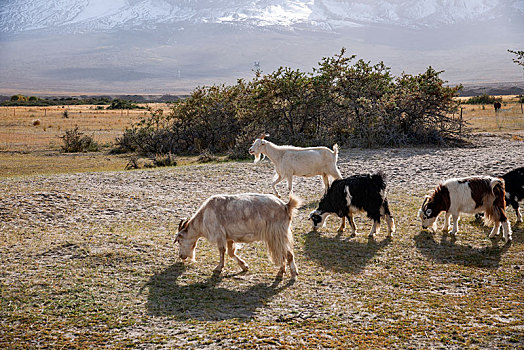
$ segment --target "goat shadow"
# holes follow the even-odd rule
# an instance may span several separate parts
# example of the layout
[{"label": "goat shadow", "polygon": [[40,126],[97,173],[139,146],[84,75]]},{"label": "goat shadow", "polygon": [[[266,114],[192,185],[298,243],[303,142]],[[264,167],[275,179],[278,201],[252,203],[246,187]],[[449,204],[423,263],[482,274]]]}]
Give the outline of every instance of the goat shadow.
[{"label": "goat shadow", "polygon": [[305,253],[310,259],[314,260],[322,266],[336,272],[343,272],[360,273],[371,259],[381,250],[391,243],[392,239],[389,236],[381,241],[376,241],[375,238],[368,238],[368,241],[364,243],[358,241],[354,238],[349,239],[341,239],[340,234],[336,236],[323,236],[319,231],[310,231],[305,236],[304,249]]},{"label": "goat shadow", "polygon": [[186,269],[181,261],[170,266],[164,270],[152,276],[142,289],[149,288],[149,293],[146,306],[149,314],[155,316],[174,316],[179,319],[184,320],[194,319],[204,321],[214,321],[238,318],[243,319],[251,318],[258,309],[264,307],[273,297],[293,284],[293,280],[279,286],[282,279],[277,277],[271,285],[261,283],[251,286],[245,290],[231,290],[216,286],[225,278],[230,278],[236,275],[223,276],[214,274],[205,281],[186,285],[180,284],[179,279]]},{"label": "goat shadow", "polygon": [[427,231],[420,231],[414,238],[417,249],[425,256],[441,264],[458,264],[468,266],[495,269],[499,267],[501,258],[504,252],[508,250],[512,243],[508,243],[501,246],[496,245],[499,238],[492,241],[492,246],[488,246],[480,248],[467,245],[457,244],[455,240],[446,235],[443,235],[440,242],[437,242],[433,234]]}]

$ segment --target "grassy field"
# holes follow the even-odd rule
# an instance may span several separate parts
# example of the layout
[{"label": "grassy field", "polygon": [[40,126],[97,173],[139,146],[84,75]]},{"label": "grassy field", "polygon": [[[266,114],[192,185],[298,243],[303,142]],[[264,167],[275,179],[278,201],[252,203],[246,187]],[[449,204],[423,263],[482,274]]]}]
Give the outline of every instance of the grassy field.
[{"label": "grassy field", "polygon": [[[492,107],[466,106],[462,114],[475,130],[512,135],[508,137],[486,137],[481,147],[462,149],[417,148],[362,150],[342,150],[338,165],[344,174],[382,169],[390,176],[389,200],[398,231],[391,239],[385,238],[385,228],[373,239],[366,238],[372,222],[362,217],[355,219],[360,232],[354,239],[337,233],[338,219],[330,218],[326,228],[318,232],[311,231],[307,216],[318,204],[321,188],[319,179],[295,179],[295,191],[305,201],[293,221],[296,257],[300,275],[297,281],[276,278],[277,268],[270,263],[263,244],[244,245],[239,252],[251,268],[247,273],[239,273],[238,265],[228,258],[221,277],[211,274],[219,259],[216,248],[204,240],[197,245],[197,263],[184,264],[178,260],[173,234],[181,217],[191,215],[205,198],[215,193],[269,192],[273,166],[268,162],[257,163],[235,162],[121,172],[128,159],[103,152],[65,155],[59,152],[61,132],[76,125],[102,143],[108,143],[143,112],[98,114],[92,109],[72,109],[64,119],[59,108],[52,119],[42,119],[43,109],[19,109],[11,120],[12,108],[0,111],[0,266],[0,349],[162,348],[261,349],[283,348],[456,349],[518,349],[524,346],[524,224],[516,224],[513,210],[509,214],[513,230],[513,243],[487,239],[489,229],[464,216],[455,242],[441,232],[422,231],[416,215],[424,195],[438,180],[455,174],[498,172],[524,163],[523,115],[518,114],[520,105],[507,103],[499,128]],[[33,127],[34,118],[43,122]]]},{"label": "grassy field", "polygon": [[[100,110],[95,106],[55,106],[51,107],[0,107],[0,176],[8,176],[73,172],[119,170],[124,169],[128,162],[128,156],[109,155],[108,152],[117,137],[121,136],[126,127],[139,120],[148,113],[144,110]],[[65,154],[60,152],[62,143],[62,137],[66,130],[73,129],[78,126],[81,132],[94,138],[103,148],[103,152],[76,154]],[[165,104],[153,104],[154,109],[163,108],[167,113],[169,106]],[[63,116],[67,110],[67,119]]]},{"label": "grassy field", "polygon": [[[515,96],[502,96],[502,106],[500,110],[496,112],[494,110],[493,105],[475,105],[461,104],[464,121],[466,120],[473,132],[505,132],[524,129],[524,112],[522,104],[518,103],[518,98]],[[461,98],[461,100],[467,100],[467,98]],[[456,116],[460,117],[460,111]]]},{"label": "grassy field", "polygon": [[[117,136],[121,136],[124,129],[142,118],[147,112],[143,110],[100,110],[95,106],[55,106],[51,107],[0,107],[0,177],[8,176],[73,172],[119,170],[124,169],[129,160],[128,156],[107,155]],[[514,131],[524,130],[524,115],[516,96],[504,96],[502,110],[496,113],[491,105],[462,105],[462,118],[466,121],[473,132],[489,132],[506,133]],[[104,152],[86,154],[68,155],[60,152],[62,143],[61,137],[67,130],[77,127],[85,134],[91,136],[104,147]],[[149,104],[154,109],[162,109],[167,113],[169,109],[168,104]],[[453,116],[459,119],[460,111]],[[64,111],[67,111],[68,117],[64,118]],[[40,121],[38,125],[33,125],[36,120]]]},{"label": "grassy field", "polygon": [[[421,230],[415,215],[424,193],[414,195],[394,186],[390,194],[390,205],[396,219],[397,232],[391,240],[385,237],[384,230],[373,239],[365,237],[372,224],[363,218],[356,218],[360,233],[355,239],[336,232],[339,220],[329,219],[327,227],[319,232],[311,231],[307,216],[317,203],[318,195],[309,191],[309,183],[295,186],[306,203],[294,219],[295,251],[300,274],[297,282],[276,278],[277,268],[270,263],[263,244],[244,245],[239,253],[251,267],[248,273],[240,273],[237,265],[228,258],[222,276],[213,276],[212,270],[219,260],[216,248],[204,240],[197,247],[197,263],[187,264],[178,261],[173,236],[179,214],[192,214],[202,199],[215,190],[222,192],[229,181],[230,191],[243,191],[253,186],[245,174],[246,164],[189,166],[161,170],[127,172],[122,185],[137,183],[138,178],[164,187],[166,178],[176,191],[167,203],[147,199],[150,184],[142,193],[122,192],[115,202],[128,201],[135,211],[163,206],[181,213],[158,215],[154,208],[144,211],[152,217],[128,215],[112,223],[104,222],[104,216],[120,212],[118,205],[104,207],[104,201],[117,195],[110,185],[119,181],[114,175],[90,176],[94,181],[109,183],[102,187],[82,187],[83,175],[55,179],[47,177],[27,185],[14,179],[1,183],[10,201],[39,200],[25,209],[33,212],[23,214],[19,206],[19,222],[11,222],[16,228],[3,226],[0,235],[0,347],[9,349],[58,348],[78,349],[93,348],[350,348],[520,348],[524,341],[523,299],[524,231],[523,225],[513,225],[514,242],[508,245],[487,239],[488,229],[464,217],[455,243],[440,232],[433,234]],[[198,182],[204,192],[188,196],[181,188],[188,178]],[[88,217],[67,223],[67,219],[86,209],[92,210]],[[10,214],[2,211],[3,219],[9,222]],[[161,190],[161,199],[172,191]],[[271,168],[262,170],[269,179]],[[224,180],[224,173],[235,174]],[[252,166],[248,174],[258,169]]]}]

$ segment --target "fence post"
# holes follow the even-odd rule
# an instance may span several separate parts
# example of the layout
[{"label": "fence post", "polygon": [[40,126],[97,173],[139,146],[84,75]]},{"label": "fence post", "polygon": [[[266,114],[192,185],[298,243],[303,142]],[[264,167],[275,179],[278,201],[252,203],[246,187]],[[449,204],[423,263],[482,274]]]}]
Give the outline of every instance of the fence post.
[{"label": "fence post", "polygon": [[463,107],[460,107],[460,116],[459,133],[460,138],[462,136],[462,132],[463,116]]}]

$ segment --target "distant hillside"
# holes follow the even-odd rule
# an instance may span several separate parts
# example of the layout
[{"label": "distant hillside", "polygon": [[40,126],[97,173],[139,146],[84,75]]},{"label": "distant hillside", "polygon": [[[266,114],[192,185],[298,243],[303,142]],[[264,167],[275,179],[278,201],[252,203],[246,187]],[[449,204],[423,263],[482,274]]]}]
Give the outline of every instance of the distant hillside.
[{"label": "distant hillside", "polygon": [[475,96],[479,96],[484,94],[491,95],[524,95],[524,83],[520,82],[521,83],[497,83],[473,85],[465,85],[463,89],[460,93],[460,96],[467,97]]},{"label": "distant hillside", "polygon": [[521,69],[514,64],[508,49],[521,49],[524,42],[524,0],[380,0],[295,0],[219,0],[213,1],[173,0],[6,0],[0,3],[0,95],[35,92],[66,95],[96,94],[113,95],[139,94],[143,95],[186,94],[199,85],[234,84],[239,79],[252,79],[254,69],[260,68],[264,73],[270,73],[282,66],[309,72],[317,66],[322,57],[331,57],[345,47],[348,53],[375,63],[382,61],[395,73],[419,74],[429,66],[444,71],[442,78],[453,84],[510,81],[524,81]]}]

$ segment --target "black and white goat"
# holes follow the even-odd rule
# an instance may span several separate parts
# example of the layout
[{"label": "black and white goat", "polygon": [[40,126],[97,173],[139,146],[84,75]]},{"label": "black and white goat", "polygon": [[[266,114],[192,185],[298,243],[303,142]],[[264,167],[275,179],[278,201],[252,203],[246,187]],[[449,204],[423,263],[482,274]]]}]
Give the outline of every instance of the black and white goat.
[{"label": "black and white goat", "polygon": [[489,236],[490,238],[498,234],[501,225],[503,229],[503,235],[506,242],[511,240],[511,228],[505,213],[505,187],[503,179],[486,176],[480,177],[454,178],[448,180],[438,185],[431,196],[426,196],[419,214],[424,229],[430,227],[436,232],[436,220],[441,212],[445,212],[445,219],[443,229],[444,232],[448,232],[450,227],[450,218],[453,217],[453,228],[449,235],[454,236],[458,231],[458,222],[460,217],[460,213],[466,213],[473,214],[481,212],[485,213],[485,223],[494,223],[494,226]]},{"label": "black and white goat", "polygon": [[[388,202],[386,196],[386,181],[385,176],[382,172],[375,174],[364,174],[354,175],[350,177],[333,181],[327,192],[320,201],[317,209],[310,214],[309,219],[312,220],[314,230],[316,230],[324,225],[325,220],[331,213],[343,218],[347,217],[352,229],[351,237],[356,235],[357,228],[353,219],[353,215],[360,212],[365,212],[369,218],[373,220],[373,225],[369,235],[371,238],[380,228],[380,223],[381,217],[385,216],[388,227],[388,236],[395,232],[395,226],[393,218],[389,210]],[[344,231],[344,221],[338,231]]]}]

